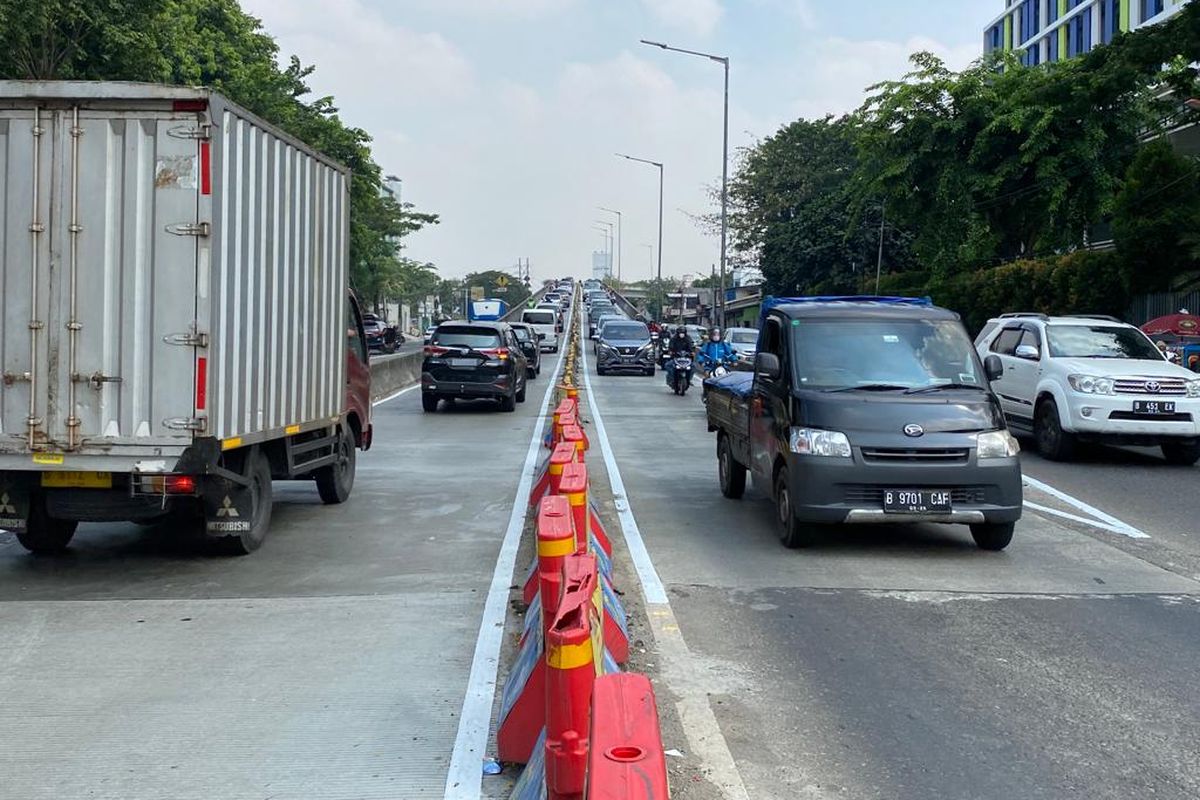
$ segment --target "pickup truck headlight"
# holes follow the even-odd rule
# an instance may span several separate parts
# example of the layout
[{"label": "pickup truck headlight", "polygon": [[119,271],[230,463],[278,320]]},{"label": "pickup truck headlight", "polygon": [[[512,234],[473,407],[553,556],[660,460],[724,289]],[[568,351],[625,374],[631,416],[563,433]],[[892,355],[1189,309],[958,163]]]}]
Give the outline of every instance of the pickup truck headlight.
[{"label": "pickup truck headlight", "polygon": [[792,453],[804,455],[850,458],[852,453],[850,444],[845,434],[840,432],[796,427],[791,427],[789,438],[789,447]]},{"label": "pickup truck headlight", "polygon": [[1075,391],[1085,394],[1113,395],[1113,379],[1084,375],[1074,374],[1068,376],[1068,382]]},{"label": "pickup truck headlight", "polygon": [[978,434],[977,439],[977,458],[982,459],[1012,457],[1017,455],[1020,451],[1019,443],[1006,429]]},{"label": "pickup truck headlight", "polygon": [[1193,398],[1200,397],[1200,380],[1190,380],[1185,382],[1188,397]]}]

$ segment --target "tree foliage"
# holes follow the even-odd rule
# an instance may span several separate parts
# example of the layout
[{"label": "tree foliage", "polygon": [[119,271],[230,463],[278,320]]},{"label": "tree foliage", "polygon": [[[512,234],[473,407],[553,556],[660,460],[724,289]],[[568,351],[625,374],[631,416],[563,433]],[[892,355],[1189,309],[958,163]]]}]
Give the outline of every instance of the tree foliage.
[{"label": "tree foliage", "polygon": [[369,134],[342,121],[331,97],[313,97],[306,81],[315,68],[292,56],[285,67],[279,64],[279,47],[258,19],[244,12],[236,0],[0,0],[0,78],[30,79],[128,80],[208,86],[352,169],[350,250],[352,286],[376,305],[385,298],[400,299],[415,286],[433,286],[425,274],[431,265],[415,265],[401,258],[401,238],[438,220],[436,215],[417,212],[410,204],[401,205],[383,193],[381,171],[371,155]]}]

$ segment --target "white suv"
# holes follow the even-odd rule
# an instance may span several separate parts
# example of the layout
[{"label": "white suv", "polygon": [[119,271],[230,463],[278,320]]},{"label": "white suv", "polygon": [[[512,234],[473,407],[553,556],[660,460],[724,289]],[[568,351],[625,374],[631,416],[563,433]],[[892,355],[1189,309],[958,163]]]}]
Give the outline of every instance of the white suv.
[{"label": "white suv", "polygon": [[997,358],[1004,371],[992,384],[1012,430],[1033,435],[1040,455],[1053,460],[1071,459],[1077,441],[1084,440],[1113,444],[1159,446],[1168,462],[1189,466],[1200,460],[1200,376],[1167,360],[1150,339],[1137,328],[1111,317],[1087,316],[1050,317],[1037,313],[1007,314],[989,321],[975,342],[981,359]]}]

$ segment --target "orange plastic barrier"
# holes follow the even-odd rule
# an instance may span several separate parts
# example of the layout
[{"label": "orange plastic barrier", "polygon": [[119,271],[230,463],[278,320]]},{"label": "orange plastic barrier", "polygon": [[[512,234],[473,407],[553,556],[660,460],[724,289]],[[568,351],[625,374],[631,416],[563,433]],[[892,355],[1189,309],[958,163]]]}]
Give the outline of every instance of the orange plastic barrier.
[{"label": "orange plastic barrier", "polygon": [[592,695],[586,794],[587,800],[668,800],[667,772],[654,693],[649,680],[643,675],[631,673],[615,673],[596,677]]}]

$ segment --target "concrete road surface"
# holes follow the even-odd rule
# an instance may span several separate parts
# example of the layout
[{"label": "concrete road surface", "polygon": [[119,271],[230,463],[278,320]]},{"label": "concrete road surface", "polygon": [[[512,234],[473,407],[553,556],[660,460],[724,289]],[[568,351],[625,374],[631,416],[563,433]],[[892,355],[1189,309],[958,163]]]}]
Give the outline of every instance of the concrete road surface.
[{"label": "concrete road surface", "polygon": [[[723,796],[774,799],[845,797],[890,800],[941,798],[1200,798],[1200,670],[1200,585],[1188,569],[1168,564],[1196,527],[1169,536],[1164,528],[1188,518],[1193,473],[1135,461],[1040,471],[1047,481],[1061,481],[1079,491],[1099,471],[1107,481],[1088,496],[1150,531],[1148,539],[1132,539],[1058,517],[1027,512],[1008,551],[988,554],[975,548],[966,529],[945,526],[834,529],[813,549],[788,552],[776,539],[772,505],[753,487],[741,502],[723,499],[717,485],[714,435],[706,433],[700,391],[676,398],[662,378],[596,376],[593,363],[590,379],[632,513],[667,595],[682,641],[671,650],[688,665],[659,665],[660,703],[677,703],[684,714],[697,696],[716,719],[716,730],[682,746],[698,777],[675,783],[675,797],[714,797],[703,778],[712,768],[696,751],[731,754],[735,769]],[[1045,500],[1088,520],[1083,512],[1052,497]],[[1163,482],[1153,499],[1130,495]]]},{"label": "concrete road surface", "polygon": [[417,390],[376,408],[375,447],[361,456],[353,497],[342,507],[322,507],[311,484],[275,484],[279,495],[270,536],[259,553],[239,559],[199,556],[164,529],[121,525],[82,525],[68,555],[58,558],[31,558],[8,533],[0,533],[0,796],[5,800],[86,798],[231,800],[442,797],[486,595],[550,370],[546,370],[515,413],[502,413],[491,403],[466,404],[424,415]]}]

